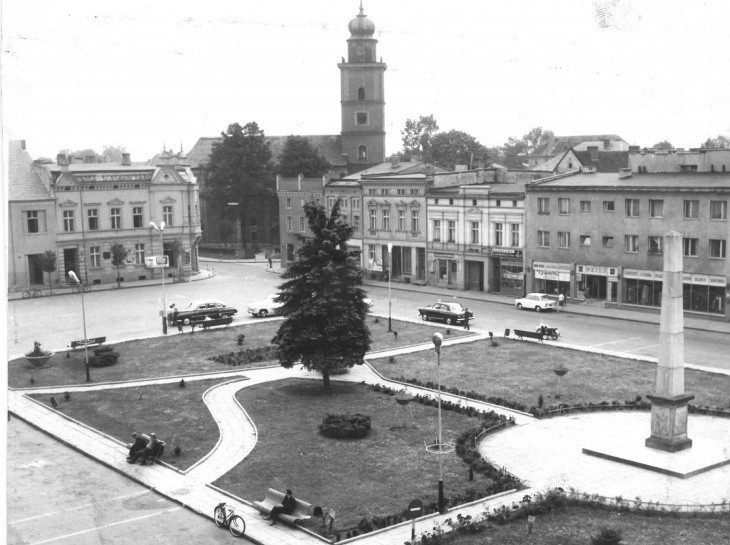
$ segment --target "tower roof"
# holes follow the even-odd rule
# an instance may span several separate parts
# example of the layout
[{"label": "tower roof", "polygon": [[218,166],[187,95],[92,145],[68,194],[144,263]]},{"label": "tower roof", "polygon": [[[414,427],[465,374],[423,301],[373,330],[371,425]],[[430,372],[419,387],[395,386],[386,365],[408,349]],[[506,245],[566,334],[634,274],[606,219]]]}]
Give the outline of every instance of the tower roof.
[{"label": "tower roof", "polygon": [[371,37],[375,32],[375,25],[364,13],[364,11],[361,0],[359,13],[356,18],[352,19],[347,26],[352,36],[353,37]]}]

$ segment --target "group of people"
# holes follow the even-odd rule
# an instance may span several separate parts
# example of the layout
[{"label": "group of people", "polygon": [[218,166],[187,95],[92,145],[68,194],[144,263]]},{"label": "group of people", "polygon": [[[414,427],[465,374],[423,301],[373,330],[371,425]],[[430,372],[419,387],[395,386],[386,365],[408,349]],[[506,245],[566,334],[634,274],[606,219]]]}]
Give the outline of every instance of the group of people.
[{"label": "group of people", "polygon": [[139,459],[141,459],[141,465],[147,465],[151,458],[160,458],[164,445],[164,443],[158,439],[155,433],[148,434],[137,434],[136,432],[132,434],[133,441],[128,453],[127,462],[133,464]]}]

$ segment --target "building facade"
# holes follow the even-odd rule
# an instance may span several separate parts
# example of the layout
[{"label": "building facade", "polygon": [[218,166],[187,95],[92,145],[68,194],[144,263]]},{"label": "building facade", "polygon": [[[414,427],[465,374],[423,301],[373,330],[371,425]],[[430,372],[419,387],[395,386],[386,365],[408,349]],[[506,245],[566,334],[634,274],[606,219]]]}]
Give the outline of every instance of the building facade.
[{"label": "building facade", "polygon": [[281,268],[287,268],[288,264],[296,259],[297,250],[302,246],[301,236],[313,236],[307,222],[304,206],[306,202],[322,202],[326,177],[320,178],[305,178],[301,175],[297,178],[283,178],[277,175],[276,184],[279,207],[281,252]]}]

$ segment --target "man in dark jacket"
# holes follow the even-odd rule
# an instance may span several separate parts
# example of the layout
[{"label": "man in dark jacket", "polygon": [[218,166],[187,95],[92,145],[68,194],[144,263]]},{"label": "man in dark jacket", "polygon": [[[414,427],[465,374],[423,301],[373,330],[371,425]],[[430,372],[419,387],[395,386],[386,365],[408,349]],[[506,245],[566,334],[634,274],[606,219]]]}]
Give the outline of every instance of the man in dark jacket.
[{"label": "man in dark jacket", "polygon": [[271,525],[275,525],[277,520],[278,515],[282,513],[288,514],[292,514],[294,512],[296,501],[292,494],[291,490],[288,488],[280,506],[274,506],[268,518],[271,519]]},{"label": "man in dark jacket", "polygon": [[130,463],[134,463],[139,455],[136,453],[140,453],[149,443],[151,439],[147,434],[143,434],[139,435],[136,432],[132,434],[133,442],[128,454],[127,461]]}]

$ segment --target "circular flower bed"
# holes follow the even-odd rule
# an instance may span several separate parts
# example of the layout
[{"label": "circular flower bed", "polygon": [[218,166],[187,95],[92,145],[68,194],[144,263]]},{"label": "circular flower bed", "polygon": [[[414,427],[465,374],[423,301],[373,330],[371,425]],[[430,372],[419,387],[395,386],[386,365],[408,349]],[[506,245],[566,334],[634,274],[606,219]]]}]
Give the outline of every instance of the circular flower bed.
[{"label": "circular flower bed", "polygon": [[366,436],[371,428],[371,420],[369,416],[358,413],[353,414],[328,414],[323,420],[319,427],[320,432],[327,437],[342,439],[358,439]]}]

